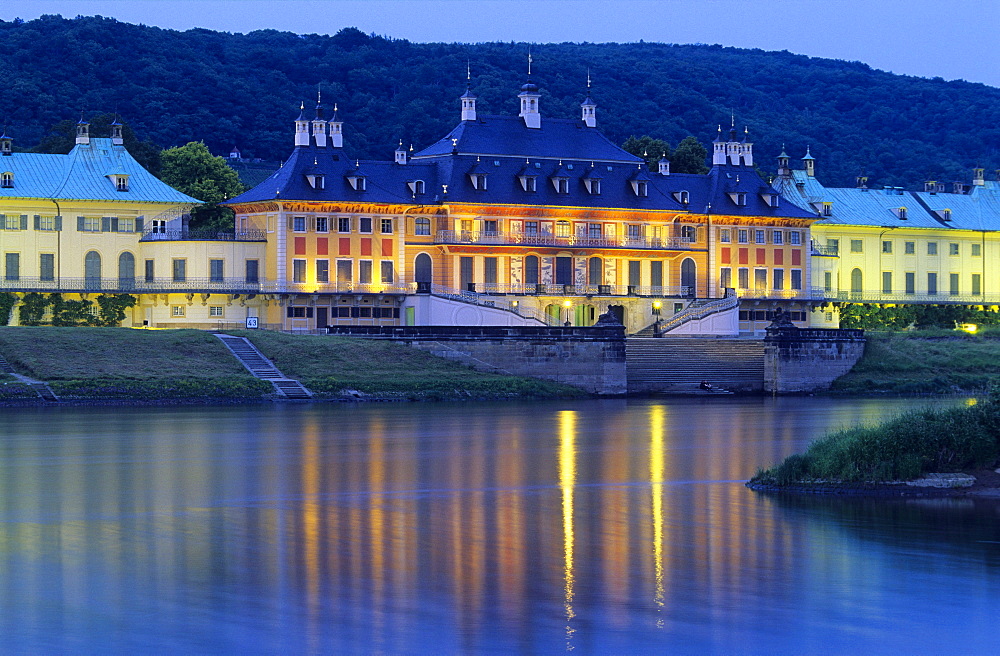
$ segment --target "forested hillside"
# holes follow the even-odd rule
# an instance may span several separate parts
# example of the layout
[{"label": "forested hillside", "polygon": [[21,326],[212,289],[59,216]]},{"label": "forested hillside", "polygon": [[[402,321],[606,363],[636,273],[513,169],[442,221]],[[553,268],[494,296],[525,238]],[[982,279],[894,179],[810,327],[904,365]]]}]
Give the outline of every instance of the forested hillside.
[{"label": "forested hillside", "polygon": [[[326,107],[338,104],[350,157],[390,158],[398,139],[419,149],[438,139],[457,122],[468,62],[481,112],[516,114],[518,87],[524,82],[528,45],[519,43],[421,44],[367,35],[348,27],[333,36],[303,35],[268,30],[242,35],[197,29],[181,32],[118,22],[110,18],[45,16],[37,20],[0,23],[0,118],[20,149],[35,147],[58,121],[118,110],[140,139],[164,148],[202,139],[214,154],[225,154],[236,144],[246,156],[281,160],[288,155],[300,100],[314,106],[318,84]],[[969,179],[972,166],[1000,169],[1000,89],[972,83],[891,75],[863,64],[774,52],[699,45],[562,43],[532,46],[534,80],[542,89],[542,116],[578,117],[589,68],[601,128],[618,144],[633,136],[649,135],[675,145],[690,133],[707,145],[720,122],[727,128],[732,113],[739,129],[747,124],[761,168],[770,172],[783,143],[796,161],[810,145],[820,178],[827,184],[848,185],[864,169],[873,184],[914,186],[929,178],[945,181]]]}]

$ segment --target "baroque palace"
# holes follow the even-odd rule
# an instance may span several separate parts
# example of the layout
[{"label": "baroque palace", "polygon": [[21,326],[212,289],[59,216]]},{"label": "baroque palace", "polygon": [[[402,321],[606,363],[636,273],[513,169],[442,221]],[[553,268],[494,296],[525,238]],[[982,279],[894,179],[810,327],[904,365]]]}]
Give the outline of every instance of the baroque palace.
[{"label": "baroque palace", "polygon": [[122,326],[219,328],[252,323],[275,330],[316,331],[339,325],[591,325],[605,311],[616,313],[631,333],[754,334],[764,330],[778,309],[797,326],[836,327],[843,302],[1000,304],[993,267],[1000,263],[1000,187],[977,170],[971,184],[927,182],[924,192],[868,189],[862,177],[854,189],[827,189],[815,178],[815,160],[807,152],[802,170],[792,170],[783,152],[774,184],[763,182],[754,168],[753,143],[732,129],[714,139],[708,174],[679,174],[662,158],[655,172],[601,134],[589,88],[578,118],[549,118],[541,113],[539,88],[529,80],[519,91],[517,116],[482,115],[470,88],[461,96],[458,125],[439,141],[417,152],[399,147],[392,161],[361,161],[344,156],[343,121],[317,105],[314,116],[299,115],[294,124],[294,149],[285,164],[265,181],[229,202],[236,215],[233,233],[193,234],[187,223],[191,207],[199,201],[169,188],[143,169],[125,150],[117,121],[110,139],[91,138],[86,122],[78,123],[76,146],[67,156],[13,152],[11,138],[0,135],[0,250],[4,253],[1,291],[59,293],[65,298],[96,300],[102,294],[129,294],[137,299]]},{"label": "baroque palace", "polygon": [[460,123],[442,139],[417,153],[399,146],[393,161],[357,161],[343,156],[343,123],[335,114],[327,121],[320,105],[312,119],[303,112],[295,122],[295,149],[282,168],[263,183],[228,202],[236,213],[237,233],[254,231],[267,234],[264,276],[285,285],[278,304],[269,306],[266,322],[288,329],[308,329],[337,324],[428,325],[508,324],[590,325],[611,307],[632,333],[648,328],[729,334],[763,329],[773,308],[781,306],[798,325],[808,325],[810,311],[809,228],[816,214],[786,202],[754,172],[752,144],[732,131],[713,142],[712,167],[708,175],[673,174],[665,158],[653,174],[641,159],[613,144],[597,129],[595,101],[584,98],[579,119],[543,117],[538,86],[530,81],[520,89],[518,116],[481,115],[470,89],[461,98]]}]

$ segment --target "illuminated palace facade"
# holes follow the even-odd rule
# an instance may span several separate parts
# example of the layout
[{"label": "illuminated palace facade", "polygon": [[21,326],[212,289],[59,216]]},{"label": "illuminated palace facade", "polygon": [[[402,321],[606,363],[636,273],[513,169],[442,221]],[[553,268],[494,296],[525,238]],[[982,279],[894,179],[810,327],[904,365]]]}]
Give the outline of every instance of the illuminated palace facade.
[{"label": "illuminated palace facade", "polygon": [[[88,123],[78,122],[75,146],[69,154],[14,153],[13,139],[4,132],[0,137],[0,246],[2,270],[0,292],[14,293],[18,303],[6,320],[19,324],[24,300],[32,293],[51,299],[56,293],[65,301],[89,300],[95,314],[103,294],[129,294],[137,300],[121,325],[184,328],[205,328],[245,322],[261,301],[258,268],[265,255],[263,233],[191,235],[187,222],[191,207],[201,202],[164,184],[135,161],[123,145],[121,123],[111,124],[111,138],[91,138]],[[51,321],[51,305],[38,320]]]},{"label": "illuminated palace facade", "polygon": [[399,147],[393,161],[360,161],[344,156],[343,124],[336,113],[327,120],[320,105],[311,119],[303,112],[295,122],[294,150],[282,168],[261,184],[228,202],[236,214],[236,234],[263,234],[267,237],[261,275],[282,290],[261,308],[263,323],[288,330],[317,330],[329,325],[589,325],[612,306],[632,333],[660,324],[669,329],[674,314],[697,316],[696,308],[717,302],[727,318],[707,332],[747,332],[763,329],[775,307],[784,307],[798,326],[808,325],[810,316],[810,226],[816,214],[787,202],[754,172],[752,144],[732,131],[715,139],[709,174],[674,174],[665,158],[652,173],[643,161],[610,142],[597,127],[595,102],[587,96],[578,119],[543,117],[538,87],[530,81],[520,89],[518,116],[482,115],[470,89],[461,98],[460,123],[439,141],[417,152]]},{"label": "illuminated palace facade", "polygon": [[816,176],[816,159],[807,152],[801,169],[791,169],[788,156],[782,152],[774,185],[789,202],[815,214],[818,220],[813,224],[813,297],[825,304],[813,315],[814,326],[839,326],[839,308],[846,303],[1000,306],[1000,170],[994,180],[987,180],[983,169],[974,169],[971,182],[945,183],[929,180],[922,191],[905,191],[902,187],[869,188],[865,177],[858,177],[855,188],[826,188]]}]

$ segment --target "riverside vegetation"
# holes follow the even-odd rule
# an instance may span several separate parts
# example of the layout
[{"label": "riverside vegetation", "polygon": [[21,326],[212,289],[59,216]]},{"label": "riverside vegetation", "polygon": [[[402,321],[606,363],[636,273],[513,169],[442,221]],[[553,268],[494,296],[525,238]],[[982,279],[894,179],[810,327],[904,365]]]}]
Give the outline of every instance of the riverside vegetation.
[{"label": "riverside vegetation", "polygon": [[[266,400],[274,393],[271,384],[251,376],[214,335],[198,330],[133,330],[117,328],[63,328],[40,326],[0,328],[0,353],[18,373],[48,383],[57,396],[67,401],[178,402],[246,402]],[[235,331],[249,339],[287,375],[300,380],[320,398],[340,399],[344,390],[355,390],[363,398],[406,400],[474,398],[548,398],[584,396],[580,389],[533,379],[480,372],[451,361],[394,343],[317,336],[296,336],[270,332]],[[35,392],[12,376],[0,374],[0,403],[37,401]]]}]

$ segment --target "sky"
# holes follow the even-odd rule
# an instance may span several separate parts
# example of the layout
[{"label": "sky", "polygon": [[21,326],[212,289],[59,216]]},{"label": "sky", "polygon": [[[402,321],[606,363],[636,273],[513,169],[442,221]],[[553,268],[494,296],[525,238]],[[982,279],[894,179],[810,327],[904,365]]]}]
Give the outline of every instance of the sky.
[{"label": "sky", "polygon": [[274,29],[299,33],[333,34],[345,27],[355,27],[365,32],[417,42],[626,42],[703,43],[769,50],[787,50],[798,54],[863,62],[873,67],[899,74],[967,80],[1000,87],[1000,0],[961,0],[955,3],[938,0],[4,0],[0,6],[0,20],[33,19],[43,14],[100,15],[128,22],[181,30],[197,27],[229,32]]}]

